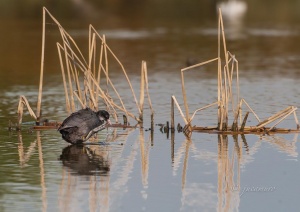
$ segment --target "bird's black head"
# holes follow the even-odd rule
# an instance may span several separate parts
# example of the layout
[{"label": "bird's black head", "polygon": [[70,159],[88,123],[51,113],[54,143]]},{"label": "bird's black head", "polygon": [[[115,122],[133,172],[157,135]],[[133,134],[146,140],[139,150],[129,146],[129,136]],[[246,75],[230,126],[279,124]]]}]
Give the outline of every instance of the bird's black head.
[{"label": "bird's black head", "polygon": [[98,117],[99,115],[100,120],[101,118],[105,120],[105,121],[109,120],[110,115],[107,111],[103,110],[99,110],[97,113]]}]

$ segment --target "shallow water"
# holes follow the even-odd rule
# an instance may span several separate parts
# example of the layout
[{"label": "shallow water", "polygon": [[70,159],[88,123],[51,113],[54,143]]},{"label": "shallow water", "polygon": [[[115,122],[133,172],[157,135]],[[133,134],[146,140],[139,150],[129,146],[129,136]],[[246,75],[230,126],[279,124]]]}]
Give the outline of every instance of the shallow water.
[{"label": "shallow water", "polygon": [[[220,136],[214,134],[194,133],[189,140],[181,133],[169,134],[161,132],[159,126],[155,125],[153,133],[148,130],[151,126],[149,116],[149,106],[145,103],[145,120],[143,129],[116,129],[110,128],[99,133],[96,141],[83,147],[69,146],[56,130],[35,131],[30,129],[33,120],[25,113],[23,130],[19,132],[7,130],[9,120],[15,122],[19,95],[25,95],[34,109],[37,99],[39,72],[41,25],[40,15],[34,18],[27,14],[21,13],[20,17],[1,16],[1,25],[5,27],[12,26],[12,30],[1,34],[0,91],[1,104],[0,111],[0,138],[0,211],[185,211],[296,211],[299,207],[298,195],[300,188],[298,181],[300,175],[298,151],[299,147],[298,134]],[[106,5],[99,11],[111,14],[110,20],[99,20],[91,16],[84,20],[71,21],[74,14],[57,12],[57,17],[84,51],[88,42],[88,23],[94,23],[101,33],[105,33],[108,44],[123,63],[136,91],[139,87],[141,60],[147,60],[150,95],[155,112],[154,121],[156,125],[170,120],[170,97],[174,94],[183,108],[181,90],[180,69],[186,66],[186,61],[190,59],[200,62],[216,57],[217,53],[217,20],[214,13],[206,11],[200,15],[201,21],[195,20],[194,4],[182,7],[191,13],[191,18],[180,19],[168,9],[170,17],[145,9],[145,19],[139,19],[140,13],[132,13],[128,17],[111,5]],[[261,119],[265,118],[291,105],[299,106],[299,67],[300,51],[296,44],[300,41],[300,29],[297,23],[298,18],[292,6],[285,8],[289,12],[279,11],[281,5],[275,0],[270,10],[281,15],[273,20],[259,10],[255,13],[255,8],[262,5],[248,2],[247,14],[242,22],[234,24],[225,19],[225,27],[228,49],[235,54],[239,62],[241,96],[248,102]],[[57,29],[49,23],[48,30],[48,47],[46,57],[45,85],[43,91],[43,116],[52,120],[61,121],[66,117],[63,89],[55,43],[59,39]],[[187,72],[185,77],[190,111],[217,101],[217,77],[214,65]],[[111,77],[124,98],[128,108],[135,108],[123,77],[117,70],[112,70]],[[193,123],[202,126],[212,126],[216,124],[217,110],[213,108],[199,113]],[[296,128],[292,115],[279,125],[281,127]],[[247,125],[257,125],[254,115],[250,115]],[[175,123],[184,123],[176,109]],[[158,2],[147,5],[157,9]],[[158,17],[149,19],[154,12]],[[135,8],[127,8],[130,12]],[[56,9],[52,13],[56,15]]]}]

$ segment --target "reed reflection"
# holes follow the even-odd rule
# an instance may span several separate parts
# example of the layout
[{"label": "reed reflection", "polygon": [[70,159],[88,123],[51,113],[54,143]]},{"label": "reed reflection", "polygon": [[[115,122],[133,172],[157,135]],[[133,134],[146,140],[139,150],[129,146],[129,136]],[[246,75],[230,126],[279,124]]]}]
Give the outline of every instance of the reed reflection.
[{"label": "reed reflection", "polygon": [[27,151],[24,150],[24,146],[22,136],[21,130],[17,132],[18,136],[18,147],[19,161],[20,165],[22,168],[25,167],[25,166],[30,159],[30,158],[35,151],[37,143],[37,139],[29,144],[31,145],[29,146]]},{"label": "reed reflection", "polygon": [[[240,169],[242,153],[242,146],[239,140],[237,135],[233,136],[234,146],[234,150],[230,153],[228,141],[228,135],[218,135],[218,211],[229,211],[238,210],[240,199],[239,193],[240,187]],[[248,143],[243,139],[244,145]]]},{"label": "reed reflection", "polygon": [[[186,139],[178,149],[174,149],[174,140],[171,139],[171,156],[173,164],[173,175],[175,176],[180,168],[182,169],[181,181],[182,195],[182,208],[193,206],[201,206],[205,203],[206,208],[213,208],[218,210],[216,211],[238,211],[240,203],[242,190],[241,189],[241,168],[255,160],[254,156],[259,150],[263,141],[271,144],[271,145],[290,156],[295,157],[299,156],[296,147],[296,145],[298,134],[295,134],[292,140],[288,140],[282,136],[272,135],[257,136],[257,140],[249,146],[245,135],[218,135],[217,154],[204,149],[199,149],[192,139]],[[214,183],[204,182],[190,182],[188,177],[189,173],[198,172],[200,170],[188,169],[189,160],[196,157],[197,159],[216,162],[217,168],[217,188],[214,188]],[[215,199],[217,197],[217,205]]]},{"label": "reed reflection", "polygon": [[40,131],[36,131],[36,140],[30,143],[30,147],[29,145],[27,152],[24,147],[21,131],[18,131],[18,150],[20,166],[23,168],[26,167],[27,164],[36,149],[36,145],[38,148],[39,161],[40,177],[40,183],[42,194],[41,198],[42,202],[42,211],[47,211],[47,205],[48,207],[47,200],[47,190],[45,176],[44,160],[43,155],[42,143],[40,133]]},{"label": "reed reflection", "polygon": [[[72,145],[64,148],[60,157],[63,165],[66,169],[63,169],[62,178],[59,195],[59,208],[63,211],[71,211],[78,203],[78,196],[89,196],[88,203],[82,203],[86,206],[89,205],[90,211],[107,211],[109,207],[109,199],[110,169],[111,164],[110,155],[110,147],[107,145],[94,145],[84,146]],[[80,185],[82,180],[88,180],[88,188],[83,189]],[[83,178],[79,178],[78,175],[83,176]]]}]

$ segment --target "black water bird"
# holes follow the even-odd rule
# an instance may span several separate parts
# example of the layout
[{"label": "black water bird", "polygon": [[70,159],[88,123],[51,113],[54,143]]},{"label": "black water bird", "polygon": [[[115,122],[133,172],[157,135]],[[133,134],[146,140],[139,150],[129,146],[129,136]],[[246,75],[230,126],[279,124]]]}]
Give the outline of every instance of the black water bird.
[{"label": "black water bird", "polygon": [[106,124],[110,124],[109,116],[110,116],[108,112],[104,110],[100,110],[96,112],[92,110],[89,108],[85,108],[73,113],[63,121],[63,122],[58,129],[58,131],[62,134],[62,138],[66,141],[73,144],[80,144],[85,141],[89,139],[92,135],[105,128]]}]

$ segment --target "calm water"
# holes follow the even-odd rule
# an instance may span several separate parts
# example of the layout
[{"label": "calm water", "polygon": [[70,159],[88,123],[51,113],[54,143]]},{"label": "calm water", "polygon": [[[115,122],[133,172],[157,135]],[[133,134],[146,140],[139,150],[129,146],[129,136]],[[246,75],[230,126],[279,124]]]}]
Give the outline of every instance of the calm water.
[{"label": "calm water", "polygon": [[[56,130],[35,131],[29,130],[33,120],[25,113],[23,131],[7,131],[8,120],[15,122],[19,95],[25,95],[35,111],[38,87],[41,43],[42,12],[40,3],[18,6],[13,0],[11,4],[0,5],[2,11],[12,11],[1,14],[0,77],[0,128],[0,211],[280,211],[298,211],[300,186],[298,182],[300,174],[298,134],[265,136],[251,135],[232,137],[212,134],[194,133],[189,140],[181,133],[170,134],[162,133],[159,126],[155,126],[152,134],[150,130],[149,105],[145,105],[145,116],[144,129],[110,129],[99,132],[97,145],[87,145],[83,147],[69,146]],[[217,18],[214,5],[209,1],[203,1],[200,15],[196,8],[201,6],[196,1],[183,5],[178,2],[171,6],[156,1],[138,4],[134,1],[127,5],[120,2],[97,4],[92,1],[87,4],[77,1],[70,1],[67,9],[63,3],[48,4],[50,10],[86,53],[88,42],[88,23],[92,24],[102,33],[106,34],[107,43],[123,63],[137,92],[139,88],[141,60],[147,60],[150,95],[155,112],[154,121],[156,125],[170,120],[170,97],[174,94],[183,107],[180,81],[180,69],[186,66],[187,59],[200,62],[217,57]],[[282,6],[279,1],[270,1],[270,4],[251,1],[243,18],[237,23],[225,18],[225,28],[228,48],[239,59],[241,96],[245,98],[261,119],[265,118],[290,105],[300,106],[299,94],[300,52],[298,45],[300,41],[300,16],[295,10],[299,5],[293,1]],[[42,108],[43,116],[61,122],[66,116],[62,82],[55,42],[60,42],[58,32],[49,19],[47,26],[46,66]],[[213,65],[187,73],[185,80],[188,87],[188,100],[191,111],[217,101],[217,77]],[[123,77],[117,70],[112,70],[112,78],[129,108],[135,108]],[[194,124],[211,126],[216,124],[216,109],[209,109],[196,116]],[[294,128],[295,124],[292,116],[278,126]],[[257,125],[255,118],[251,114],[247,125]],[[176,123],[184,123],[176,110]],[[278,14],[275,18],[268,14]],[[184,11],[184,17],[178,16]]]}]

